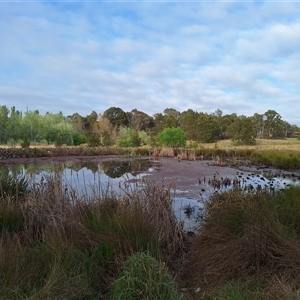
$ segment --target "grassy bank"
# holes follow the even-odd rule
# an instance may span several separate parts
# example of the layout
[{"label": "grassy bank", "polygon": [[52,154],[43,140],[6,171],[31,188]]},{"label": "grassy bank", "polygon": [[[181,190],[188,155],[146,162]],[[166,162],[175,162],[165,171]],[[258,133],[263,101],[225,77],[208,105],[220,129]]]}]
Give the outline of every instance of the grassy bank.
[{"label": "grassy bank", "polygon": [[[57,147],[40,145],[24,149],[18,147],[14,148],[0,147],[0,160],[4,160],[12,158],[28,158],[49,157],[53,158],[67,156],[94,156],[117,155],[125,157],[153,156],[170,157],[185,160],[196,160],[209,159],[213,160],[216,165],[235,165],[248,163],[271,166],[286,169],[291,169],[295,170],[300,169],[300,140],[295,138],[281,140],[257,140],[256,145],[250,146],[234,146],[230,140],[225,140],[214,143],[206,144],[196,144],[190,143],[184,148],[144,147],[131,148],[109,147],[86,147],[82,146],[72,147]],[[189,144],[194,146],[189,148]]]},{"label": "grassy bank", "polygon": [[200,235],[187,235],[174,219],[170,195],[171,184],[151,185],[145,181],[142,191],[132,190],[119,199],[105,191],[78,199],[75,191],[68,187],[63,189],[57,177],[50,177],[31,187],[22,177],[17,180],[1,177],[0,211],[0,299],[192,299],[298,299],[300,294],[300,189],[295,187],[276,193],[244,193],[233,191],[215,195],[206,203]]},{"label": "grassy bank", "polygon": [[[181,228],[174,220],[167,186],[150,186],[146,184],[143,192],[135,192],[120,199],[107,195],[104,191],[97,196],[78,199],[74,190],[62,189],[59,181],[53,176],[32,187],[28,185],[26,191],[22,180],[22,193],[17,192],[8,194],[8,190],[20,191],[18,183],[8,178],[1,178],[0,217],[0,299],[125,299],[120,296],[127,288],[129,296],[133,285],[139,290],[135,293],[141,296],[133,299],[148,299],[152,295],[163,295],[168,297],[159,299],[180,299],[180,295],[173,277],[173,264],[184,256],[184,235]],[[144,286],[135,282],[129,283],[131,268],[138,274]],[[151,262],[152,269],[144,269]]]}]

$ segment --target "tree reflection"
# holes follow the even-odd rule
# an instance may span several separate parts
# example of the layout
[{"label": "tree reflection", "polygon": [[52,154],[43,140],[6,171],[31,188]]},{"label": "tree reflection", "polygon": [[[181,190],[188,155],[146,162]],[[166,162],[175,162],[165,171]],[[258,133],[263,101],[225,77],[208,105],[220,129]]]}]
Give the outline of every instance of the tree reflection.
[{"label": "tree reflection", "polygon": [[122,176],[127,173],[131,173],[134,177],[135,176],[140,173],[148,170],[151,166],[150,161],[148,160],[134,160],[130,161],[110,161],[102,162],[101,164],[101,168],[104,172],[105,174],[111,178],[115,178],[122,177]]}]

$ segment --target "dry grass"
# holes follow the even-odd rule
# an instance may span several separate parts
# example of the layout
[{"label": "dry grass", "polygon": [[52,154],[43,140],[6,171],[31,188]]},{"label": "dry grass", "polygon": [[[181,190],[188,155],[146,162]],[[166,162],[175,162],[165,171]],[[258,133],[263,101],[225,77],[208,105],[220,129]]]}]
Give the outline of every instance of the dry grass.
[{"label": "dry grass", "polygon": [[231,140],[222,140],[215,143],[205,143],[201,144],[201,148],[216,149],[216,148],[221,149],[240,149],[263,150],[295,150],[293,151],[299,150],[300,146],[300,140],[296,138],[289,138],[285,139],[257,139],[256,141],[256,145],[251,145],[247,146],[243,145],[237,146],[232,144]]},{"label": "dry grass", "polygon": [[215,196],[206,206],[207,211],[203,226],[201,227],[200,234],[193,239],[191,249],[191,259],[186,265],[186,269],[183,275],[192,291],[199,287],[204,294],[210,294],[219,299],[224,299],[226,292],[224,288],[231,282],[236,282],[234,287],[236,294],[241,282],[250,284],[246,292],[253,295],[249,299],[295,299],[299,295],[300,283],[300,236],[299,228],[291,218],[291,213],[295,214],[299,205],[299,195],[288,193],[289,197],[295,197],[290,201],[284,196],[278,195],[274,197],[268,193],[254,194],[243,194],[239,192],[229,192]]},{"label": "dry grass", "polygon": [[17,210],[9,219],[10,228],[0,219],[1,230],[0,243],[0,299],[55,299],[59,298],[78,299],[89,299],[108,298],[112,284],[117,277],[120,269],[125,260],[134,253],[148,251],[156,258],[170,266],[176,261],[183,256],[185,235],[180,225],[174,219],[170,195],[171,186],[164,183],[160,186],[155,186],[146,182],[141,190],[126,191],[123,197],[118,199],[114,196],[103,198],[101,194],[92,196],[86,195],[79,199],[74,192],[62,186],[59,178],[53,176],[35,185],[20,201],[8,206],[4,201],[0,207],[2,214]]}]

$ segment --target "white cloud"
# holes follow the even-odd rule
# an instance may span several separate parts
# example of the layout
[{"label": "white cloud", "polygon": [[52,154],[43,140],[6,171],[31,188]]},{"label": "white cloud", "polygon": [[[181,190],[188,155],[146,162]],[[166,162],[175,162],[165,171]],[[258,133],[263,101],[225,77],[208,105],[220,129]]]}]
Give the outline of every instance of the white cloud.
[{"label": "white cloud", "polygon": [[150,114],[161,112],[169,106],[181,111],[191,109],[210,113],[219,108],[225,113],[252,115],[256,112],[262,113],[273,108],[290,122],[299,124],[297,109],[291,109],[299,106],[300,68],[299,58],[300,40],[300,3],[252,2],[153,3],[101,3],[97,2],[77,3],[47,3],[29,2],[16,5],[11,3],[0,3],[0,83],[0,105],[14,106],[23,110],[26,103],[30,108],[42,111],[62,111],[66,114],[76,113],[88,114],[93,110],[102,112],[112,106],[117,106],[126,111],[136,108]]}]

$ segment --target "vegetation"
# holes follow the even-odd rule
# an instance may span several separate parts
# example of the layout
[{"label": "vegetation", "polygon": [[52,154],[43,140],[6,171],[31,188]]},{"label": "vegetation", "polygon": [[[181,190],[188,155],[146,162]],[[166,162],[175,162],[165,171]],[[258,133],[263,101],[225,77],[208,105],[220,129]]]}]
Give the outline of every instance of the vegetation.
[{"label": "vegetation", "polygon": [[[133,263],[136,267],[136,272],[142,272],[151,263],[151,269],[143,274],[145,280],[152,284],[151,290],[144,289],[145,296],[152,292],[160,293],[160,298],[168,299],[178,291],[171,273],[172,263],[182,251],[183,237],[179,233],[183,230],[174,220],[171,202],[166,193],[171,187],[146,185],[143,192],[134,191],[120,199],[103,191],[93,197],[85,195],[86,199],[78,199],[72,188],[62,191],[60,181],[54,177],[47,177],[13,202],[7,194],[0,200],[0,299],[55,299],[59,298],[76,299],[93,299],[117,297],[120,292],[119,287],[125,284],[126,270],[130,269]],[[118,273],[122,269],[124,273]]]},{"label": "vegetation", "polygon": [[281,299],[295,299],[299,296],[300,266],[300,187],[291,187],[283,191],[270,193],[266,192],[246,193],[236,190],[214,195],[204,203],[205,208],[199,234],[188,235],[174,218],[171,198],[172,182],[159,186],[144,182],[143,189],[126,189],[126,193],[120,198],[102,191],[79,199],[75,191],[70,187],[62,190],[60,180],[50,175],[29,189],[21,177],[14,181],[14,186],[24,186],[23,193],[2,193],[0,204],[0,299],[54,299],[58,298],[79,299]]},{"label": "vegetation", "polygon": [[299,229],[300,211],[300,200],[299,187],[292,187],[282,193],[271,194],[266,192],[244,194],[237,191],[233,191],[213,196],[206,204],[205,214],[200,233],[192,242],[191,251],[193,256],[186,269],[184,275],[191,288],[198,288],[204,296],[209,294],[216,299],[296,299],[299,292],[299,276],[294,274],[299,274],[300,262],[300,233]]},{"label": "vegetation", "polygon": [[184,131],[179,128],[175,128],[174,127],[170,128],[165,128],[158,136],[158,143],[161,145],[169,147],[185,147],[186,145],[186,135]]},{"label": "vegetation", "polygon": [[5,106],[0,106],[0,144],[18,145],[22,143],[23,147],[34,146],[40,144],[53,144],[59,147],[66,145],[70,146],[75,145],[87,144],[91,146],[110,146],[115,145],[129,147],[136,147],[142,144],[153,145],[157,144],[158,138],[165,129],[178,128],[185,133],[187,139],[197,143],[211,143],[230,139],[234,145],[252,145],[260,139],[284,139],[294,137],[300,137],[300,130],[298,126],[290,124],[282,119],[279,113],[270,109],[263,114],[256,113],[252,116],[248,117],[242,115],[238,117],[235,113],[224,116],[222,111],[218,109],[213,113],[196,112],[191,109],[181,112],[171,108],[165,109],[163,113],[157,113],[151,116],[134,108],[131,112],[126,112],[118,107],[110,107],[101,114],[93,111],[85,117],[75,113],[69,116],[65,116],[61,113],[53,114],[48,112],[44,115],[40,115],[39,111],[27,111],[23,114],[14,107],[9,109]]},{"label": "vegetation", "polygon": [[182,296],[178,292],[176,283],[168,271],[168,269],[164,263],[156,259],[150,254],[146,252],[134,254],[126,260],[123,266],[121,275],[115,282],[111,299],[152,299],[171,300],[182,299]]}]

